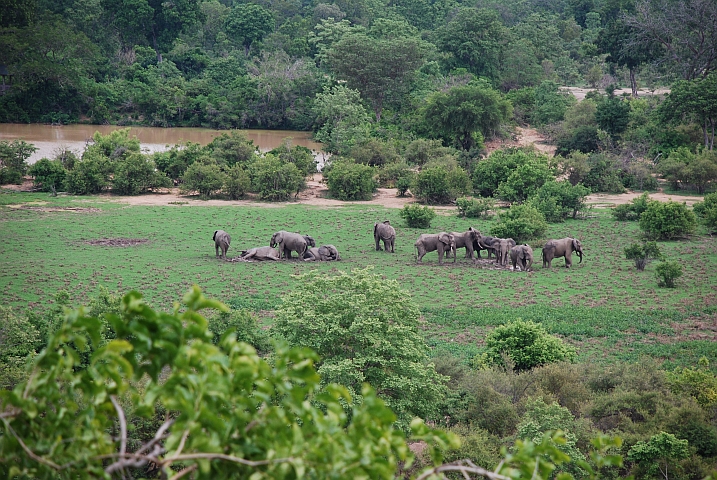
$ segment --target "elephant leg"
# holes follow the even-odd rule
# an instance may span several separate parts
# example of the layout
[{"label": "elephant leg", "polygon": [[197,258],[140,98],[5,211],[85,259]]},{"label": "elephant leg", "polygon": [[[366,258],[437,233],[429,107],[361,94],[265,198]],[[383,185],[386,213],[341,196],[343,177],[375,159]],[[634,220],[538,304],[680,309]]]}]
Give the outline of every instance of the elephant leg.
[{"label": "elephant leg", "polygon": [[417,263],[422,263],[422,259],[423,257],[426,253],[425,249],[419,247],[417,248],[418,254],[417,259]]},{"label": "elephant leg", "polygon": [[570,268],[572,264],[571,254],[570,252],[566,252],[565,257],[565,264],[566,268]]},{"label": "elephant leg", "polygon": [[375,239],[375,243],[376,251],[380,251],[381,249],[380,242],[380,238],[377,236]]},{"label": "elephant leg", "polygon": [[438,248],[438,254],[439,264],[440,266],[443,262],[443,256],[444,252],[442,248]]}]

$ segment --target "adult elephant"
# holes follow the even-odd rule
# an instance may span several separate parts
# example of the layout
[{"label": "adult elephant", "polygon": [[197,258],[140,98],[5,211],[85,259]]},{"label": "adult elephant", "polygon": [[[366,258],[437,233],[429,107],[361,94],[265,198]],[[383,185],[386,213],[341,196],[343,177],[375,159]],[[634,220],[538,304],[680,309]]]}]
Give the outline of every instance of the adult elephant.
[{"label": "adult elephant", "polygon": [[242,252],[240,256],[243,260],[251,260],[262,261],[269,260],[276,261],[280,260],[280,252],[276,249],[269,246],[262,247],[258,247],[247,250]]},{"label": "adult elephant", "polygon": [[516,267],[520,267],[520,271],[530,271],[533,261],[533,252],[531,247],[526,244],[513,247],[510,251],[510,255],[512,263],[513,269],[516,272]]},{"label": "adult elephant", "polygon": [[221,257],[226,261],[226,253],[230,245],[231,240],[229,234],[222,230],[217,230],[214,232],[213,239],[215,242],[215,256],[219,258],[219,252],[221,249]]},{"label": "adult elephant", "polygon": [[374,237],[377,252],[381,250],[380,241],[383,241],[385,251],[389,251],[389,247],[391,253],[395,253],[394,250],[396,235],[395,229],[391,226],[389,221],[387,220],[381,223],[375,223],[374,228]]},{"label": "adult elephant", "polygon": [[508,256],[510,249],[516,246],[516,242],[512,238],[504,239],[498,238],[494,238],[491,244],[496,253],[497,259],[496,264],[506,266],[508,262]]},{"label": "adult elephant", "polygon": [[427,252],[438,251],[439,264],[442,264],[443,256],[446,251],[450,257],[451,251],[453,254],[454,264],[456,260],[456,245],[454,236],[451,233],[441,232],[437,234],[421,234],[415,243],[416,248],[418,253],[417,262],[422,264],[422,258]]},{"label": "adult elephant", "polygon": [[565,267],[570,268],[572,264],[571,256],[574,250],[580,259],[579,263],[581,263],[583,258],[583,249],[580,241],[574,238],[567,237],[562,239],[554,239],[547,241],[542,250],[543,268],[551,268],[551,263],[554,258],[561,257],[565,257]]},{"label": "adult elephant", "polygon": [[337,249],[334,245],[324,245],[318,248],[308,248],[303,257],[303,261],[338,261],[341,259],[339,253]]},{"label": "adult elephant", "polygon": [[473,241],[473,248],[477,255],[477,258],[481,258],[481,250],[486,250],[489,260],[493,254],[494,255],[497,256],[496,252],[492,245],[492,243],[495,237],[489,236],[483,236],[481,235],[479,239]]},{"label": "adult elephant", "polygon": [[270,245],[273,248],[278,246],[279,253],[287,259],[291,259],[291,252],[296,251],[300,259],[301,259],[309,246],[315,246],[315,242],[313,238],[309,236],[304,236],[298,233],[295,233],[283,231],[278,231],[271,236]]},{"label": "adult elephant", "polygon": [[477,230],[471,227],[465,232],[451,232],[455,239],[456,249],[461,248],[466,248],[466,253],[465,257],[471,259],[475,261],[473,257],[474,247],[475,243],[479,241],[481,237],[481,233]]}]

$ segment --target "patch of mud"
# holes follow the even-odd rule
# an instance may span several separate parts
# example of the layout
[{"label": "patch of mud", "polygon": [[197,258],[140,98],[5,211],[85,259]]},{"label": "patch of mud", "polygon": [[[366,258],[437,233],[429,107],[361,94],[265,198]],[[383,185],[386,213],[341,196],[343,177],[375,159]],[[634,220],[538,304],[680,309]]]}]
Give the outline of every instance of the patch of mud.
[{"label": "patch of mud", "polygon": [[105,238],[83,242],[90,245],[98,246],[119,247],[130,247],[146,243],[150,240],[145,239],[117,238]]},{"label": "patch of mud", "polygon": [[21,210],[28,210],[40,212],[64,212],[87,213],[94,213],[101,212],[101,210],[97,208],[81,207],[48,207],[38,206],[30,204],[17,204],[13,205],[8,205],[9,208]]}]

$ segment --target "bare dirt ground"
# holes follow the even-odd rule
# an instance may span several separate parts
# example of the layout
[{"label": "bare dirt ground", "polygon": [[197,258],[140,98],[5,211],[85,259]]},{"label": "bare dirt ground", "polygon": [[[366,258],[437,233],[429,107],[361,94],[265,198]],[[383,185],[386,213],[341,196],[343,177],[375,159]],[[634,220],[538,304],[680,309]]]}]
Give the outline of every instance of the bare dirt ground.
[{"label": "bare dirt ground", "polygon": [[[579,101],[584,99],[587,93],[596,90],[600,90],[604,95],[604,90],[590,88],[568,87],[561,87],[562,90],[566,90],[573,94]],[[661,88],[652,90],[646,89],[638,89],[638,96],[662,95],[669,93],[670,89]],[[613,94],[617,96],[631,95],[631,89],[616,89]]]},{"label": "bare dirt ground", "polygon": [[[215,199],[203,200],[196,196],[180,195],[178,188],[172,188],[162,192],[135,196],[118,196],[104,193],[100,198],[124,204],[153,206],[162,205],[191,206],[258,206],[270,208],[280,207],[286,204],[271,202],[261,202],[254,198],[242,200],[233,200]],[[317,173],[307,182],[308,188],[289,204],[299,204],[328,207],[350,204],[378,205],[390,208],[403,208],[404,205],[415,201],[414,197],[397,197],[397,189],[379,188],[370,201],[354,202],[346,202],[328,198],[328,190],[321,174]],[[510,140],[496,140],[486,143],[486,147],[489,152],[511,146],[527,146],[532,145],[541,152],[553,155],[556,147],[545,142],[545,138],[536,129],[518,127]],[[587,202],[596,206],[606,208],[621,204],[628,203],[642,193],[629,192],[624,194],[594,194],[589,196]],[[650,198],[662,201],[672,200],[684,202],[690,205],[703,200],[701,196],[672,196],[659,192],[650,194]],[[22,185],[6,185],[1,188],[19,191],[32,191],[33,187],[32,181],[27,178]],[[435,209],[441,213],[453,212],[456,207],[442,206]],[[590,91],[587,89],[574,89],[570,90],[581,90]]]}]

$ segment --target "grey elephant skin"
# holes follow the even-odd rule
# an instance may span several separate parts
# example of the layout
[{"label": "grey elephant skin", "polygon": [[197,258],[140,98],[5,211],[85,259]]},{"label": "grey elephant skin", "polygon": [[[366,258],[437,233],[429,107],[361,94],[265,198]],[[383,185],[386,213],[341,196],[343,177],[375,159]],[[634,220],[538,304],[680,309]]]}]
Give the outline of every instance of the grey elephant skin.
[{"label": "grey elephant skin", "polygon": [[383,222],[374,224],[374,237],[377,252],[381,250],[380,241],[383,241],[385,251],[394,253],[396,234],[395,228],[391,226],[389,221],[387,220]]},{"label": "grey elephant skin", "polygon": [[580,241],[574,238],[567,237],[562,239],[553,239],[548,241],[542,249],[543,267],[546,268],[551,268],[551,263],[554,258],[561,257],[565,257],[565,267],[570,268],[572,264],[572,259],[571,257],[574,250],[580,259],[579,263],[581,263],[583,258],[583,249]]},{"label": "grey elephant skin", "polygon": [[267,246],[262,247],[256,247],[242,252],[240,257],[245,260],[251,260],[249,259],[260,261],[269,260],[276,261],[280,260],[279,251],[274,248]]},{"label": "grey elephant skin", "polygon": [[518,245],[514,247],[510,250],[510,254],[513,270],[516,271],[516,267],[520,267],[520,270],[525,272],[530,271],[532,266],[533,260],[533,252],[531,247],[526,244]]},{"label": "grey elephant skin", "polygon": [[454,236],[456,247],[456,249],[465,247],[466,253],[465,257],[475,261],[473,255],[474,251],[474,247],[481,237],[481,233],[472,227],[471,227],[465,232],[449,232]]},{"label": "grey elephant skin", "polygon": [[313,238],[309,236],[305,236],[298,233],[279,231],[272,235],[270,242],[270,246],[273,248],[278,246],[279,254],[287,259],[291,259],[291,252],[294,251],[298,254],[299,259],[301,259],[309,246],[315,246],[315,242]]},{"label": "grey elephant skin", "polygon": [[489,260],[492,255],[497,256],[497,254],[492,244],[495,237],[489,236],[483,236],[481,234],[479,239],[473,241],[473,248],[478,258],[482,258],[481,255],[481,250],[486,250]]},{"label": "grey elephant skin", "polygon": [[456,258],[456,246],[455,239],[452,234],[445,232],[441,232],[437,234],[421,234],[415,243],[415,246],[418,252],[417,263],[421,263],[423,257],[426,253],[436,251],[438,252],[439,264],[443,264],[443,254],[448,251],[448,255],[453,254],[453,261],[455,264]]},{"label": "grey elephant skin", "polygon": [[221,257],[226,261],[226,253],[229,248],[231,240],[229,234],[222,230],[216,230],[213,235],[213,239],[215,243],[215,252],[217,257],[219,256],[219,252],[221,248]]},{"label": "grey elephant skin", "polygon": [[499,265],[506,266],[508,262],[508,256],[510,249],[516,246],[516,242],[511,238],[506,239],[494,238],[491,245],[495,251],[497,258],[497,264]]},{"label": "grey elephant skin", "polygon": [[334,245],[324,245],[318,248],[308,248],[303,257],[304,261],[337,261],[341,260],[340,255],[337,249]]}]

